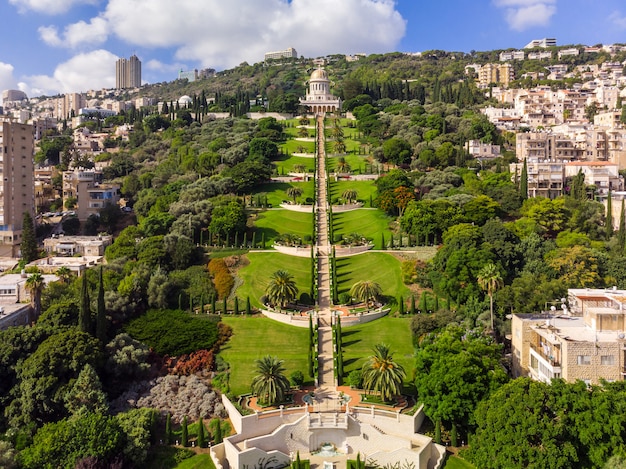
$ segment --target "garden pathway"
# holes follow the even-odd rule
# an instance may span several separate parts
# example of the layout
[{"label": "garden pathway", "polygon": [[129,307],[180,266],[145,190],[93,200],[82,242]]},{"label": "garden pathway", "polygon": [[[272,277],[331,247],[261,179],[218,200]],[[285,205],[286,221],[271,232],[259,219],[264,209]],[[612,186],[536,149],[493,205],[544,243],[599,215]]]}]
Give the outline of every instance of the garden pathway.
[{"label": "garden pathway", "polygon": [[331,299],[330,264],[329,255],[331,247],[329,237],[327,180],[324,129],[324,116],[317,116],[317,154],[316,201],[315,209],[317,238],[316,243],[316,250],[318,254],[318,303],[319,307],[318,350],[318,388],[316,392],[316,399],[324,399],[329,398],[336,392],[333,368],[333,346],[331,324]]}]

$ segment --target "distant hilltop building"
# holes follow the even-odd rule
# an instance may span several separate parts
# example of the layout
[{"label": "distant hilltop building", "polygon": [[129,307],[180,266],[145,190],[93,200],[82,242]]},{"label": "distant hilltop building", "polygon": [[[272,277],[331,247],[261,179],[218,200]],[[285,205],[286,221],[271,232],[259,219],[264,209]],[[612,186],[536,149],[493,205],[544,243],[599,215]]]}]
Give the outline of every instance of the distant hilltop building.
[{"label": "distant hilltop building", "polygon": [[317,115],[341,110],[341,99],[330,94],[330,81],[326,71],[320,67],[313,71],[308,83],[309,87],[305,98],[300,98],[300,104],[307,107],[307,110]]},{"label": "distant hilltop building", "polygon": [[120,58],[116,63],[116,89],[136,88],[141,86],[141,62],[136,55],[132,55],[129,59]]},{"label": "distant hilltop building", "polygon": [[290,48],[281,51],[269,52],[265,53],[265,61],[266,61],[270,59],[293,58],[297,58],[298,57],[297,52],[294,48],[290,47]]},{"label": "distant hilltop building", "polygon": [[527,44],[524,48],[526,49],[539,48],[557,47],[556,39],[554,38],[546,38],[542,39],[537,39],[533,40]]},{"label": "distant hilltop building", "polygon": [[17,103],[28,99],[27,95],[23,91],[17,90],[4,90],[2,93],[2,99],[4,107],[9,107],[13,103]]},{"label": "distant hilltop building", "polygon": [[214,77],[216,73],[215,69],[209,68],[205,69],[199,70],[196,69],[188,71],[180,70],[178,75],[178,79],[181,80],[185,79],[189,82],[193,82],[197,80],[212,77]]}]

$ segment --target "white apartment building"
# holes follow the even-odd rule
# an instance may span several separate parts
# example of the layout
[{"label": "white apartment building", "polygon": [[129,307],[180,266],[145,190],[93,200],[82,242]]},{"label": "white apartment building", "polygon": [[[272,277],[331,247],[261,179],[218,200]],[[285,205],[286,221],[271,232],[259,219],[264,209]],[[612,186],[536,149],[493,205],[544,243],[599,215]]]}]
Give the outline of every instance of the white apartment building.
[{"label": "white apartment building", "polygon": [[542,39],[537,39],[530,41],[525,47],[524,45],[524,49],[539,48],[556,47],[556,39],[554,38],[546,38]]},{"label": "white apartment building", "polygon": [[596,185],[596,194],[601,198],[607,198],[609,190],[614,191],[624,191],[624,179],[619,173],[619,168],[617,164],[606,161],[573,161],[565,164],[565,178],[575,177],[580,171],[584,176],[585,185]]},{"label": "white apartment building", "polygon": [[514,51],[504,51],[499,54],[499,59],[501,62],[515,60],[524,60],[525,56],[525,52],[522,50],[518,50]]},{"label": "white apartment building", "polygon": [[284,50],[280,51],[269,52],[265,53],[264,58],[265,61],[272,59],[291,58],[298,58],[297,51],[292,47],[291,47]]},{"label": "white apartment building", "polygon": [[102,172],[92,169],[88,170],[80,168],[71,171],[63,171],[63,203],[65,208],[67,200],[71,198],[76,200],[76,206],[74,209],[79,220],[84,221],[91,215],[98,215],[101,209],[108,204],[112,204],[117,205],[120,197],[119,192],[120,186],[116,184],[102,184]]},{"label": "white apartment building", "polygon": [[501,156],[500,150],[500,145],[496,145],[485,143],[483,143],[479,140],[470,140],[468,143],[468,152],[473,158],[478,159],[484,160],[493,159]]},{"label": "white apartment building", "polygon": [[527,58],[530,60],[536,60],[551,59],[552,57],[552,52],[550,51],[541,51],[539,52],[529,52]]},{"label": "white apartment building", "polygon": [[578,56],[580,53],[579,49],[575,48],[570,48],[566,49],[563,49],[559,51],[558,52],[558,58],[561,59],[562,57],[571,56]]}]

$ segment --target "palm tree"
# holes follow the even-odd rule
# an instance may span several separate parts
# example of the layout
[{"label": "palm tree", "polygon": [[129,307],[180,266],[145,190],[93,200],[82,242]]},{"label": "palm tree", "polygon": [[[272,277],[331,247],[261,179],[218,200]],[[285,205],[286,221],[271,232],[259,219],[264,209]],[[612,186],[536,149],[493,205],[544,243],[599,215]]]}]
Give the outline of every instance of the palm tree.
[{"label": "palm tree", "polygon": [[282,402],[290,388],[289,380],[285,375],[284,361],[272,356],[266,355],[260,359],[256,360],[257,374],[253,379],[251,384],[252,392],[256,394],[260,402],[271,405]]},{"label": "palm tree", "polygon": [[58,276],[62,283],[67,284],[69,283],[72,276],[73,275],[71,269],[65,266],[64,266],[57,268],[56,275]]},{"label": "palm tree", "polygon": [[306,172],[306,168],[305,165],[301,164],[297,164],[293,166],[293,171],[296,173],[304,173]]},{"label": "palm tree", "polygon": [[348,203],[351,203],[357,199],[357,195],[358,195],[357,191],[353,189],[348,189],[343,192],[342,197],[344,199],[348,201]]},{"label": "palm tree", "polygon": [[344,157],[340,157],[337,162],[337,166],[336,168],[337,172],[342,173],[350,172],[351,169],[349,163],[347,163]]},{"label": "palm tree", "polygon": [[356,282],[351,288],[350,293],[351,296],[359,301],[366,302],[369,307],[370,300],[374,301],[381,296],[382,292],[381,286],[377,283],[373,281],[366,280]]},{"label": "palm tree", "polygon": [[334,152],[338,154],[345,153],[347,148],[344,141],[339,139],[334,142]]},{"label": "palm tree", "polygon": [[298,131],[298,134],[300,138],[305,138],[309,137],[309,135],[308,131],[305,127],[301,127]]},{"label": "palm tree", "polygon": [[26,280],[25,285],[31,296],[31,305],[33,309],[34,318],[37,319],[41,313],[41,297],[43,290],[45,286],[45,282],[44,278],[42,274],[37,272],[30,275]]},{"label": "palm tree", "polygon": [[299,187],[296,187],[292,186],[288,188],[286,192],[289,197],[293,198],[294,204],[298,203],[297,202],[297,198],[303,194],[303,189]]},{"label": "palm tree", "polygon": [[490,263],[485,265],[478,274],[477,279],[478,284],[483,291],[486,291],[490,299],[490,307],[491,329],[493,332],[494,328],[493,299],[493,295],[503,284],[503,280],[497,265]]},{"label": "palm tree", "polygon": [[277,305],[282,308],[288,303],[294,300],[299,292],[292,274],[285,270],[278,270],[272,274],[270,282],[266,290],[266,296],[270,304]]},{"label": "palm tree", "polygon": [[401,393],[402,387],[402,383],[406,375],[405,371],[402,366],[395,362],[388,346],[384,344],[376,344],[373,349],[374,353],[363,366],[362,371],[363,386],[366,390],[379,392],[382,400],[386,402],[390,401],[393,396]]}]

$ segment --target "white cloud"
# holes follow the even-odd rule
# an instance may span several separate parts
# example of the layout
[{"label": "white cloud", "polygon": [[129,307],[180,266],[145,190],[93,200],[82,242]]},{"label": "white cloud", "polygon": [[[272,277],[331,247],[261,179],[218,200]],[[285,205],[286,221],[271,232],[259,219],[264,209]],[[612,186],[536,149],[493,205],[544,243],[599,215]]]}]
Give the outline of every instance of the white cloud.
[{"label": "white cloud", "polygon": [[536,26],[545,26],[549,24],[550,20],[557,10],[556,6],[557,0],[494,0],[494,3],[497,7],[505,9],[505,18],[511,29],[518,31],[523,31]]},{"label": "white cloud", "polygon": [[10,64],[0,62],[0,105],[2,102],[1,91],[9,89],[14,89],[16,86],[16,81],[13,75],[14,67]]},{"label": "white cloud", "polygon": [[218,68],[232,67],[244,61],[252,63],[262,61],[264,52],[294,47],[300,55],[313,56],[342,52],[381,52],[393,50],[405,34],[406,22],[396,9],[394,0],[294,0],[231,0],[227,2],[220,0],[180,0],[176,2],[169,0],[109,0],[106,10],[100,14],[100,18],[106,20],[110,32],[129,44],[150,48],[175,48],[175,59],[183,61],[197,61],[203,66]]},{"label": "white cloud", "polygon": [[619,11],[613,11],[609,16],[608,20],[619,28],[622,29],[626,29],[626,16],[625,16]]},{"label": "white cloud", "polygon": [[21,13],[31,10],[46,14],[54,15],[64,13],[68,11],[76,5],[87,4],[94,5],[99,3],[99,0],[9,0],[9,3],[16,6]]},{"label": "white cloud", "polygon": [[56,47],[66,47],[74,49],[79,48],[91,48],[102,45],[108,39],[108,26],[107,21],[99,17],[95,17],[88,23],[81,21],[67,26],[64,30],[63,37],[60,36],[55,26],[43,26],[38,29],[41,39],[47,44]]},{"label": "white cloud", "polygon": [[115,87],[115,63],[118,57],[108,51],[100,49],[86,53],[78,54],[67,61],[58,65],[55,70],[53,76],[41,75],[26,77],[26,81],[31,91],[29,95],[38,96],[38,95],[86,91],[90,89],[111,88]]}]

